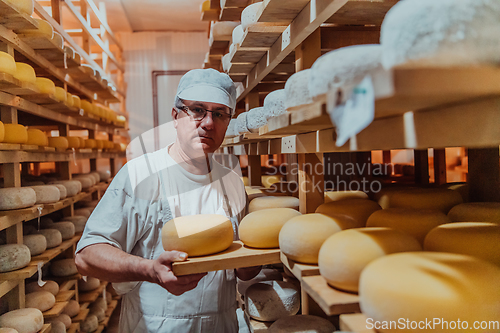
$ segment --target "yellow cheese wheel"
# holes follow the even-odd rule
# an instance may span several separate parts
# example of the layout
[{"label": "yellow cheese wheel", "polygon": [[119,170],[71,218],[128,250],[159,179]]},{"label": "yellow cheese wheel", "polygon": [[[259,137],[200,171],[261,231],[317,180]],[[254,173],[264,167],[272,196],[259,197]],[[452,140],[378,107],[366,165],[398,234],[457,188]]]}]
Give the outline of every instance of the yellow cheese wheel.
[{"label": "yellow cheese wheel", "polygon": [[59,291],[59,286],[56,281],[47,280],[43,282],[46,282],[41,288],[36,281],[32,282],[26,284],[25,288],[25,292],[28,293],[39,291],[47,291],[51,293],[56,297]]},{"label": "yellow cheese wheel", "polygon": [[26,307],[39,309],[42,312],[50,309],[54,306],[55,302],[55,296],[51,293],[47,291],[39,291],[31,293],[25,295],[25,301]]},{"label": "yellow cheese wheel", "polygon": [[65,104],[69,107],[74,107],[74,103],[73,96],[71,93],[67,92],[66,95],[67,95],[66,98]]},{"label": "yellow cheese wheel", "polygon": [[40,310],[33,308],[22,308],[24,309],[19,309],[8,312],[0,316],[0,327],[7,327],[15,329],[20,333],[33,333],[38,332],[42,329],[44,322],[44,318],[42,313]]},{"label": "yellow cheese wheel", "polygon": [[364,199],[368,199],[368,195],[364,192],[360,191],[328,191],[324,193],[324,202],[326,203],[330,202],[356,198]]},{"label": "yellow cheese wheel", "polygon": [[336,218],[321,214],[313,213],[315,214],[307,214],[295,217],[289,220],[281,229],[279,236],[279,243],[280,249],[288,258],[298,262],[309,264],[317,264],[319,251],[325,240],[333,234],[342,230],[341,226],[343,217]]},{"label": "yellow cheese wheel", "polygon": [[53,34],[52,40],[56,46],[60,49],[63,49],[64,47],[64,41],[62,37],[59,33],[55,32]]},{"label": "yellow cheese wheel", "polygon": [[50,147],[54,147],[62,151],[67,149],[69,145],[68,140],[64,137],[49,137],[48,139],[49,145]]},{"label": "yellow cheese wheel", "polygon": [[403,231],[414,237],[423,245],[424,240],[429,231],[439,225],[452,222],[445,214],[438,210],[402,208],[390,208],[388,209],[380,210],[373,213],[368,219],[366,226],[369,227],[387,227]]},{"label": "yellow cheese wheel", "polygon": [[81,100],[81,108],[86,112],[92,114],[94,113],[94,106],[89,101],[85,100]]},{"label": "yellow cheese wheel", "polygon": [[446,189],[434,188],[432,189],[418,189],[402,190],[395,193],[390,199],[389,208],[404,208],[427,209],[436,209],[441,211],[446,214],[447,214],[452,207],[463,202],[462,196],[456,191]]},{"label": "yellow cheese wheel", "polygon": [[422,247],[414,237],[400,231],[388,228],[358,228],[340,231],[329,237],[323,244],[320,250],[319,255],[318,262],[320,273],[327,281],[333,287],[351,292],[358,292],[359,277],[363,269],[372,261],[385,255],[401,252],[421,251]]},{"label": "yellow cheese wheel", "polygon": [[74,137],[68,136],[64,138],[66,138],[68,142],[68,148],[80,148],[80,139],[78,137]]},{"label": "yellow cheese wheel", "polygon": [[32,83],[32,84],[36,84],[36,75],[34,70],[33,67],[28,64],[17,62],[16,63],[16,71],[14,75],[15,78],[23,82]]},{"label": "yellow cheese wheel", "polygon": [[233,228],[229,219],[225,216],[214,214],[204,214],[202,215],[184,216],[173,219],[165,223],[162,229],[162,240],[163,248],[167,251],[174,250],[186,252],[190,256],[200,256],[212,254],[226,250],[233,243]]},{"label": "yellow cheese wheel", "polygon": [[3,122],[0,121],[0,142],[3,142],[5,135],[5,128]]},{"label": "yellow cheese wheel", "polygon": [[463,203],[455,206],[449,211],[448,216],[452,221],[457,222],[487,222],[500,223],[500,203],[496,202],[474,202],[472,203]]},{"label": "yellow cheese wheel", "polygon": [[0,51],[0,72],[9,74],[14,76],[16,73],[16,63],[13,57],[9,54],[5,52]]},{"label": "yellow cheese wheel", "polygon": [[208,0],[206,1],[204,1],[201,6],[201,10],[202,12],[206,11],[210,11],[210,1]]},{"label": "yellow cheese wheel", "polygon": [[298,211],[290,208],[275,208],[273,209],[261,210],[250,213],[243,218],[239,227],[239,238],[247,246],[258,248],[279,248],[279,234],[282,227],[287,221],[294,217],[301,215]]},{"label": "yellow cheese wheel", "polygon": [[54,95],[56,90],[56,88],[54,82],[47,78],[36,77],[36,85],[41,93],[43,94]]},{"label": "yellow cheese wheel", "polygon": [[23,144],[27,143],[28,139],[28,133],[26,127],[20,124],[4,124],[4,128],[5,132],[3,141],[4,143]]},{"label": "yellow cheese wheel", "polygon": [[104,141],[102,140],[96,140],[96,148],[99,149],[103,149],[104,147]]},{"label": "yellow cheese wheel", "polygon": [[33,14],[34,10],[34,1],[32,0],[6,0],[7,3],[9,3],[24,13],[30,16]]},{"label": "yellow cheese wheel", "polygon": [[[379,321],[378,332],[438,332],[449,333],[457,331],[457,321],[469,323],[468,329],[462,330],[468,332],[497,332],[499,328],[487,330],[473,330],[472,326],[475,321],[489,321],[500,320],[500,268],[488,262],[466,255],[448,253],[426,252],[412,252],[388,255],[374,261],[367,266],[361,274],[359,288],[361,310],[366,317],[371,318],[372,322]],[[433,329],[423,326],[421,330],[414,326],[404,329],[382,327],[383,322],[393,321],[397,322],[401,317],[406,324],[407,318],[410,322],[431,321],[435,318],[449,322],[447,327],[440,324]]]},{"label": "yellow cheese wheel", "polygon": [[261,176],[262,185],[267,188],[270,188],[273,183],[279,182],[282,180],[282,176],[280,175],[263,175],[265,176]]},{"label": "yellow cheese wheel", "polygon": [[67,98],[67,93],[65,89],[60,87],[55,87],[55,93],[54,95],[57,101],[58,100],[60,102],[65,103]]},{"label": "yellow cheese wheel", "polygon": [[33,18],[36,20],[38,25],[38,29],[24,29],[16,31],[20,34],[35,35],[40,36],[44,36],[50,39],[52,39],[54,33],[52,25],[46,21],[42,19]]},{"label": "yellow cheese wheel", "polygon": [[294,197],[288,196],[265,196],[263,197],[259,197],[255,198],[250,202],[249,207],[249,213],[254,212],[260,210],[275,208],[290,208],[298,210],[299,208],[299,199]]},{"label": "yellow cheese wheel", "polygon": [[80,142],[80,148],[85,148],[85,143],[86,139],[82,137],[78,137],[78,138]]},{"label": "yellow cheese wheel", "polygon": [[81,101],[80,97],[76,95],[72,95],[73,102],[73,106],[76,108],[80,109],[81,107]]},{"label": "yellow cheese wheel", "polygon": [[364,227],[369,216],[376,211],[382,209],[376,202],[369,200],[356,198],[358,199],[348,199],[321,204],[316,210],[316,213],[319,213],[331,216],[343,216],[350,217],[350,222],[342,226],[342,229],[346,229]]},{"label": "yellow cheese wheel", "polygon": [[27,132],[28,138],[26,143],[29,145],[46,146],[48,145],[48,139],[45,133],[42,131],[38,129],[28,129]]},{"label": "yellow cheese wheel", "polygon": [[447,189],[456,191],[462,196],[463,202],[469,202],[469,192],[470,188],[469,184],[465,183],[447,183],[449,184],[444,184],[444,188],[448,188]]},{"label": "yellow cheese wheel", "polygon": [[391,198],[399,193],[400,191],[405,190],[410,190],[415,188],[405,188],[397,187],[395,188],[384,188],[379,191],[379,192],[374,194],[374,201],[375,201],[383,208],[381,209],[386,209],[391,207]]},{"label": "yellow cheese wheel", "polygon": [[458,222],[438,226],[429,232],[424,243],[424,249],[428,251],[447,252],[465,254],[480,258],[500,266],[500,225],[495,223],[483,222]]}]

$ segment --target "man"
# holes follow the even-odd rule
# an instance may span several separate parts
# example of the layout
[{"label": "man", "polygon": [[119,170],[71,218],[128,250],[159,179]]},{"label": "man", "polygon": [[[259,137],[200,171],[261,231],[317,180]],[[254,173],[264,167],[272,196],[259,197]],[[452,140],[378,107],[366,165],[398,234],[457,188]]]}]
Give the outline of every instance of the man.
[{"label": "man", "polygon": [[183,76],[179,84],[172,116],[177,135],[175,143],[160,150],[129,161],[119,172],[89,219],[81,239],[77,246],[76,263],[80,273],[115,283],[115,289],[123,294],[120,333],[142,332],[238,332],[238,323],[236,313],[236,288],[235,275],[246,281],[259,273],[260,267],[221,271],[177,277],[171,271],[171,262],[185,260],[188,254],[177,251],[164,251],[161,242],[161,227],[174,217],[203,214],[220,214],[228,216],[233,224],[235,239],[239,222],[245,212],[246,198],[243,185],[238,175],[214,161],[211,155],[220,147],[236,103],[236,91],[233,83],[227,75],[214,70],[199,70],[191,70]]}]

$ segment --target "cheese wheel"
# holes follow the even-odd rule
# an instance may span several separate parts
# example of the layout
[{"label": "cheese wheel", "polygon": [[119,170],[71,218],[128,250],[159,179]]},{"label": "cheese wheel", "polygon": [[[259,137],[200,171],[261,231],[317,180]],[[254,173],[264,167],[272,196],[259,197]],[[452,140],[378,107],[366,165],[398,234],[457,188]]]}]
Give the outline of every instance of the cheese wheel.
[{"label": "cheese wheel", "polygon": [[285,84],[284,91],[285,89],[285,105],[286,109],[312,103],[313,101],[310,94],[308,86],[309,78],[311,70],[309,69],[304,69],[296,73],[289,77]]},{"label": "cheese wheel", "polygon": [[251,4],[246,7],[245,8],[242,12],[241,17],[241,26],[243,30],[245,30],[251,25],[257,22],[258,18],[258,14],[262,6],[262,2],[256,2],[258,3]]},{"label": "cheese wheel", "polygon": [[374,201],[375,201],[383,208],[381,209],[386,209],[391,207],[391,201],[393,197],[398,195],[399,192],[406,190],[411,190],[416,188],[384,188],[379,191],[379,192],[374,194]]},{"label": "cheese wheel", "polygon": [[34,234],[32,235],[27,235],[23,236],[23,244],[27,246],[29,248],[31,256],[35,256],[40,254],[44,252],[47,248],[47,243],[46,238],[42,235],[38,234]]},{"label": "cheese wheel", "polygon": [[55,93],[54,95],[56,100],[63,103],[66,102],[67,98],[67,93],[65,89],[60,87],[55,87]]},{"label": "cheese wheel", "polygon": [[28,139],[28,135],[26,127],[20,124],[4,124],[4,130],[5,132],[3,141],[4,143],[23,144],[27,143]]},{"label": "cheese wheel", "polygon": [[65,314],[71,317],[74,317],[79,314],[80,310],[80,306],[78,302],[75,300],[69,300],[67,305],[66,306],[63,311],[63,314]]},{"label": "cheese wheel", "polygon": [[81,109],[81,101],[80,97],[76,95],[72,95],[73,105],[75,108],[80,109]]},{"label": "cheese wheel", "polygon": [[97,317],[98,322],[102,322],[105,318],[106,320],[105,310],[100,308],[93,308],[89,311],[89,315],[93,315]]},{"label": "cheese wheel", "polygon": [[[472,323],[476,321],[485,321],[498,320],[500,312],[500,268],[490,263],[470,256],[449,253],[411,252],[388,255],[374,261],[365,268],[361,274],[359,287],[360,307],[363,313],[374,321],[397,321],[402,318],[418,322],[438,318],[447,322],[454,321],[469,322],[468,332],[474,332],[471,328]],[[435,328],[440,332],[455,332],[457,328],[442,326],[438,324]],[[392,330],[380,327],[379,332],[402,332],[393,326]],[[418,329],[419,332],[434,332],[430,329]],[[497,330],[475,330],[479,332],[494,332]],[[415,327],[404,331],[416,331]]]},{"label": "cheese wheel", "polygon": [[237,278],[237,289],[240,295],[244,295],[247,289],[252,285],[259,282],[276,280],[277,281],[282,281],[283,279],[281,272],[275,269],[263,268],[258,275],[251,279],[246,281],[241,280]]},{"label": "cheese wheel", "polygon": [[59,33],[54,31],[53,35],[52,40],[56,46],[60,49],[64,49],[64,41],[62,37]]},{"label": "cheese wheel", "polygon": [[325,240],[332,235],[342,230],[341,226],[343,222],[344,217],[331,217],[324,214],[307,214],[295,217],[289,220],[281,229],[279,236],[279,243],[280,249],[288,258],[298,262],[309,264],[317,264],[319,251]]},{"label": "cheese wheel", "polygon": [[57,187],[60,193],[60,198],[61,200],[67,197],[67,191],[65,186],[61,184],[53,184],[53,186]]},{"label": "cheese wheel", "polygon": [[96,140],[96,148],[99,149],[103,149],[104,147],[104,141],[102,140]]},{"label": "cheese wheel", "polygon": [[239,227],[239,238],[247,246],[258,248],[279,248],[279,234],[283,225],[292,218],[301,215],[298,211],[290,208],[275,208],[273,209],[261,210],[250,213],[243,218]]},{"label": "cheese wheel", "polygon": [[380,210],[373,213],[368,219],[366,226],[369,227],[388,227],[402,231],[414,237],[423,245],[424,240],[429,231],[438,226],[452,221],[443,213],[437,210],[411,209],[407,208],[390,208],[388,209]]},{"label": "cheese wheel", "polygon": [[11,188],[0,188],[0,210],[5,210],[20,209],[32,206],[36,203],[36,192],[31,188],[26,187],[18,188],[13,187]]},{"label": "cheese wheel", "polygon": [[299,199],[294,197],[288,196],[265,196],[263,197],[259,197],[255,198],[250,202],[249,207],[249,213],[255,212],[255,211],[273,208],[290,208],[298,210],[299,208]]},{"label": "cheese wheel", "polygon": [[162,229],[162,242],[164,250],[169,251],[175,250],[186,252],[190,257],[208,255],[223,251],[230,247],[233,241],[233,228],[229,219],[225,216],[214,214],[199,214],[201,215],[183,216],[175,218],[165,223]]},{"label": "cheese wheel", "polygon": [[298,311],[300,307],[300,292],[296,286],[290,283],[281,281],[266,281],[254,284],[247,289],[245,295],[245,310],[248,316],[259,321],[275,321],[281,318],[295,315]]},{"label": "cheese wheel", "polygon": [[16,63],[13,57],[9,54],[5,52],[0,51],[0,72],[6,73],[12,75],[13,77],[16,73]]},{"label": "cheese wheel", "polygon": [[326,203],[336,201],[340,201],[346,199],[351,199],[355,198],[364,199],[368,199],[368,195],[365,192],[361,191],[351,191],[347,190],[349,191],[328,191],[324,193],[325,204]]},{"label": "cheese wheel", "polygon": [[496,202],[476,202],[472,203],[465,203],[459,204],[455,206],[449,211],[448,216],[451,221],[456,222],[487,222],[500,223],[500,203]]},{"label": "cheese wheel", "polygon": [[244,35],[244,31],[241,25],[242,24],[238,24],[233,30],[231,34],[232,36],[232,44],[236,44],[234,45],[240,44],[243,40]]},{"label": "cheese wheel", "polygon": [[38,292],[33,292],[25,295],[25,301],[26,307],[30,308],[34,308],[38,309],[43,312],[49,310],[54,306],[55,302],[55,296],[51,293],[47,291],[36,291]]},{"label": "cheese wheel", "polygon": [[310,315],[296,315],[294,316],[286,317],[279,319],[270,326],[268,330],[269,333],[331,333],[337,330],[331,322],[324,318],[316,316]]},{"label": "cheese wheel", "polygon": [[50,322],[51,324],[51,333],[66,333],[66,328],[65,324],[60,321],[55,321],[55,320]]},{"label": "cheese wheel", "polygon": [[16,71],[14,75],[13,76],[20,81],[29,83],[36,84],[36,75],[34,70],[33,67],[28,64],[23,63],[19,62],[16,62]]},{"label": "cheese wheel", "polygon": [[470,188],[469,184],[465,183],[446,183],[448,184],[444,184],[444,187],[450,190],[452,190],[456,191],[462,196],[463,202],[469,202],[469,194]]},{"label": "cheese wheel", "polygon": [[[383,58],[384,67],[389,68],[404,63],[414,66],[443,66],[447,67],[456,66],[470,66],[482,64],[497,65],[500,61],[500,47],[496,42],[495,36],[500,35],[500,5],[497,1],[479,0],[461,0],[457,8],[457,1],[449,0],[443,1],[421,0],[411,0],[397,3],[386,15],[381,28],[381,42],[384,47]],[[441,24],[435,24],[438,20]]]},{"label": "cheese wheel", "polygon": [[248,128],[247,127],[246,116],[247,118],[247,112],[243,112],[237,116],[236,120],[236,124],[235,128],[239,135],[250,132]]},{"label": "cheese wheel", "polygon": [[99,183],[101,179],[100,180],[100,176],[99,172],[93,171],[95,172],[90,172],[88,175],[93,177],[95,179],[95,183]]},{"label": "cheese wheel", "polygon": [[19,10],[30,16],[33,14],[34,10],[34,1],[32,0],[6,0],[6,2],[12,5]]},{"label": "cheese wheel", "polygon": [[61,277],[70,276],[78,273],[78,272],[74,259],[60,259],[62,260],[53,261],[50,266],[50,270],[51,274],[57,277]]},{"label": "cheese wheel", "polygon": [[447,252],[470,255],[490,262],[500,267],[500,225],[495,223],[483,222],[458,222],[438,226],[429,232],[424,243],[424,248],[426,251]]},{"label": "cheese wheel", "polygon": [[28,293],[36,292],[41,291],[45,291],[49,292],[55,296],[59,293],[59,286],[56,282],[51,280],[47,280],[45,284],[41,287],[39,286],[37,281],[31,282],[26,284],[25,288],[25,292]]},{"label": "cheese wheel", "polygon": [[272,185],[276,183],[281,182],[283,177],[280,175],[262,175],[261,178],[262,186],[267,187],[265,188],[270,188],[271,186]]},{"label": "cheese wheel", "polygon": [[226,130],[225,136],[229,138],[238,136],[239,134],[239,133],[236,128],[237,124],[237,119],[231,119]]},{"label": "cheese wheel", "polygon": [[82,279],[78,280],[78,287],[79,291],[85,292],[90,291],[97,289],[100,285],[100,280],[96,278],[92,277],[87,277],[87,281],[85,281]]},{"label": "cheese wheel", "polygon": [[85,148],[96,148],[96,140],[92,139],[86,139],[85,142]]},{"label": "cheese wheel", "polygon": [[39,90],[42,94],[54,95],[56,91],[56,88],[54,82],[47,78],[37,77],[36,80],[36,85]]},{"label": "cheese wheel", "polygon": [[99,309],[106,310],[108,306],[107,305],[106,301],[101,297],[99,297],[89,306],[90,310],[97,309]]},{"label": "cheese wheel", "polygon": [[85,112],[90,113],[94,113],[94,107],[92,103],[86,100],[81,100],[81,107]]},{"label": "cheese wheel", "polygon": [[75,215],[80,215],[86,217],[87,219],[89,218],[91,214],[91,210],[87,208],[78,208],[80,209],[75,209],[74,212]]},{"label": "cheese wheel", "polygon": [[360,228],[354,229],[344,230],[334,234],[325,241],[321,247],[319,254],[318,263],[321,275],[327,280],[328,284],[336,288],[351,292],[358,292],[359,278],[362,271],[369,263],[376,259],[389,254],[403,252],[421,251],[422,248],[415,238],[403,232],[388,228]]},{"label": "cheese wheel", "polygon": [[29,186],[35,191],[36,195],[36,204],[43,204],[54,203],[60,200],[60,193],[59,189],[55,186],[51,185],[41,185],[37,186]]},{"label": "cheese wheel", "polygon": [[93,186],[93,179],[91,179],[88,177],[83,176],[79,176],[74,178],[73,179],[80,182],[82,186],[82,189],[87,189]]},{"label": "cheese wheel", "polygon": [[20,333],[37,333],[42,329],[44,322],[43,314],[40,310],[33,308],[22,308],[24,309],[19,309],[8,312],[0,316],[0,326],[12,328],[16,330]]},{"label": "cheese wheel", "polygon": [[65,240],[71,239],[75,234],[75,226],[72,222],[66,221],[68,222],[65,221],[61,222],[57,222],[52,225],[51,228],[54,229],[58,230],[61,234],[63,242]]},{"label": "cheese wheel", "polygon": [[341,101],[346,102],[354,87],[360,83],[367,76],[382,68],[381,62],[382,50],[382,46],[378,44],[370,45],[357,45],[340,48],[329,52],[323,55],[316,60],[311,68],[308,84],[308,88],[312,98],[325,94],[329,91],[336,91],[340,90],[342,93]]},{"label": "cheese wheel", "polygon": [[71,180],[63,180],[61,181],[52,181],[48,183],[51,184],[60,184],[66,187],[67,192],[67,196],[70,197],[75,195],[82,191],[81,183],[79,181]]},{"label": "cheese wheel", "polygon": [[80,331],[84,333],[97,331],[96,330],[98,329],[98,320],[96,316],[94,315],[88,315],[80,324]]},{"label": "cheese wheel", "polygon": [[239,25],[239,22],[226,21],[223,21],[219,22],[214,22],[212,25],[211,33],[216,40],[217,38],[215,37],[224,36],[228,36],[232,35],[233,30]]},{"label": "cheese wheel", "polygon": [[28,129],[27,132],[27,136],[28,136],[26,144],[31,145],[43,146],[47,146],[48,144],[48,139],[46,134],[42,131],[38,129]]},{"label": "cheese wheel", "polygon": [[0,273],[12,271],[26,267],[29,263],[31,259],[30,250],[26,245],[22,244],[8,244],[4,245],[0,245]]},{"label": "cheese wheel", "polygon": [[278,115],[286,113],[285,101],[286,97],[285,90],[283,89],[279,89],[270,93],[265,97],[264,101],[263,106],[266,111],[268,119],[272,117],[278,116]]},{"label": "cheese wheel", "polygon": [[247,127],[251,133],[259,133],[259,128],[266,125],[267,124],[267,120],[266,111],[263,107],[257,107],[259,108],[254,108],[248,111],[248,113],[246,119],[247,123]]},{"label": "cheese wheel", "polygon": [[352,218],[349,220],[345,220],[352,222],[342,225],[342,229],[346,229],[364,227],[369,216],[376,211],[382,209],[379,205],[373,201],[364,199],[345,199],[347,200],[336,201],[323,204],[316,209],[316,213],[319,213],[331,216],[338,216],[340,215]]},{"label": "cheese wheel", "polygon": [[447,214],[451,208],[463,202],[461,195],[458,192],[446,189],[413,189],[411,190],[402,190],[397,192],[397,195],[393,195],[390,200],[390,204],[389,208],[404,208],[427,209],[436,209],[441,211],[445,214]]},{"label": "cheese wheel", "polygon": [[61,314],[58,316],[48,320],[48,322],[52,323],[55,322],[60,322],[64,324],[65,328],[65,330],[69,329],[72,323],[71,318],[66,314]]},{"label": "cheese wheel", "polygon": [[66,100],[65,103],[68,107],[72,108],[74,107],[74,103],[73,96],[71,93],[67,92]]},{"label": "cheese wheel", "polygon": [[49,145],[50,147],[54,147],[58,150],[60,151],[64,151],[68,148],[69,144],[67,139],[64,137],[49,137],[48,139]]},{"label": "cheese wheel", "polygon": [[0,121],[0,142],[3,142],[5,135],[5,128],[3,122]]},{"label": "cheese wheel", "polygon": [[47,241],[47,249],[53,248],[59,246],[62,242],[62,236],[60,231],[56,229],[51,229],[47,228],[49,229],[42,229],[38,231],[38,233],[44,235]]},{"label": "cheese wheel", "polygon": [[[40,218],[40,224],[41,228],[47,229],[51,227],[54,223],[54,221],[50,218],[46,216],[44,216]],[[37,222],[35,218],[35,223]]]},{"label": "cheese wheel", "polygon": [[106,181],[110,179],[111,177],[111,172],[108,170],[100,170],[96,172],[99,174],[100,180],[101,181]]},{"label": "cheese wheel", "polygon": [[44,36],[50,39],[52,39],[54,31],[52,25],[46,21],[42,19],[35,18],[33,19],[37,22],[38,28],[39,29],[26,29],[18,30],[17,33],[20,34],[35,35],[40,36]]},{"label": "cheese wheel", "polygon": [[12,328],[0,328],[0,333],[19,333],[18,331]]}]

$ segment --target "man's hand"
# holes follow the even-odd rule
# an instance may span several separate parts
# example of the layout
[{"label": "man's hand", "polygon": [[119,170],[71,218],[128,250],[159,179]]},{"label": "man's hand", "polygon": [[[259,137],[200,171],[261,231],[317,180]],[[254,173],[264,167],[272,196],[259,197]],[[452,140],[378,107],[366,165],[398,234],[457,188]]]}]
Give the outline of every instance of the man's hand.
[{"label": "man's hand", "polygon": [[174,295],[178,296],[196,287],[198,283],[207,273],[196,274],[181,276],[175,276],[172,270],[172,262],[183,261],[187,259],[187,253],[176,251],[164,251],[157,259],[153,261],[153,281],[167,290]]}]

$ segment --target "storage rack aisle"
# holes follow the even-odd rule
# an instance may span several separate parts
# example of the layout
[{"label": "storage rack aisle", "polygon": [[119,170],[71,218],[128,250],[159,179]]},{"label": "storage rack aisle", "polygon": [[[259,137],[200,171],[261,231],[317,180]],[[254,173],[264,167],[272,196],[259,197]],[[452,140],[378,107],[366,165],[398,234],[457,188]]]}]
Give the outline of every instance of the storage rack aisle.
[{"label": "storage rack aisle", "polygon": [[[336,145],[336,128],[331,122],[329,113],[335,109],[339,91],[335,90],[315,98],[313,103],[289,109],[287,113],[272,118],[256,133],[247,133],[227,138],[219,153],[245,156],[248,161],[248,180],[250,186],[261,186],[261,156],[285,154],[287,162],[298,163],[298,170],[287,170],[286,181],[297,181],[301,185],[295,194],[300,200],[300,212],[313,214],[317,207],[324,202],[324,193],[310,188],[312,179],[323,184],[324,175],[309,166],[324,163],[324,153],[353,153],[359,161],[369,162],[370,151],[379,150],[389,153],[384,162],[390,163],[390,150],[413,149],[415,158],[415,185],[429,186],[429,170],[428,149],[434,149],[434,186],[446,184],[445,147],[467,147],[469,156],[468,183],[470,190],[470,201],[500,201],[499,184],[499,149],[500,141],[498,104],[500,100],[500,69],[488,66],[435,68],[414,68],[407,66],[377,72],[372,76],[375,92],[375,119],[369,126],[340,146]],[[262,106],[263,97],[271,91],[283,88],[286,80],[294,73],[311,67],[317,58],[326,52],[350,45],[378,43],[381,24],[386,12],[399,1],[300,0],[283,2],[271,0],[264,0],[256,16],[256,23],[246,29],[239,44],[231,46],[228,36],[218,38],[226,44],[210,42],[210,54],[204,66],[223,70],[213,59],[228,55],[230,62],[225,69],[235,82],[241,82],[242,86],[238,91],[238,114]],[[294,263],[281,252],[283,266],[302,284],[302,314],[316,314],[324,317],[335,316],[341,330],[357,332],[375,332],[365,328],[366,317],[360,313],[358,295],[332,289],[319,273],[318,266]],[[259,325],[253,327],[256,332],[266,331],[267,327]]]},{"label": "storage rack aisle", "polygon": [[[124,149],[127,139],[127,115],[123,90],[123,66],[121,62],[121,46],[107,25],[104,12],[98,9],[92,1],[81,2],[81,7],[78,11],[71,2],[51,1],[51,7],[43,7],[47,2],[35,2],[35,16],[49,22],[66,43],[62,47],[55,39],[39,34],[29,34],[23,31],[40,28],[39,22],[9,2],[0,0],[0,50],[14,58],[15,62],[22,62],[31,66],[38,77],[49,78],[69,96],[73,96],[75,100],[88,101],[85,105],[75,105],[52,94],[40,92],[40,87],[32,83],[21,81],[11,74],[0,71],[0,97],[1,123],[6,124],[19,124],[63,137],[79,138],[79,145],[55,146],[28,144],[24,141],[16,143],[0,142],[0,162],[4,188],[14,187],[20,188],[24,182],[36,178],[29,173],[39,174],[41,163],[55,163],[58,180],[69,180],[79,178],[72,173],[73,166],[84,167],[89,164],[91,173],[103,168],[109,169],[108,177],[76,194],[51,203],[37,204],[20,209],[4,210],[0,212],[0,230],[5,236],[6,244],[23,244],[23,230],[28,221],[48,216],[74,217],[75,206],[86,202],[99,200],[125,158]],[[73,257],[76,246],[82,231],[59,245],[32,257],[30,263],[24,268],[0,274],[0,292],[2,312],[25,308],[26,280],[36,277],[39,268],[45,273],[46,268],[56,260]],[[69,302],[79,300],[78,281],[81,276],[77,274],[63,278],[52,277],[60,283],[55,305],[43,313],[45,320],[53,319],[62,313]],[[62,28],[62,5],[66,5],[83,29],[83,43],[79,44]],[[84,311],[94,299],[83,299],[81,316],[74,317],[68,332],[80,332],[80,322],[84,320],[89,311]],[[104,312],[106,318],[100,321],[97,331],[102,332],[118,302],[110,299]],[[93,32],[90,20],[98,19],[103,32],[100,37]],[[98,296],[105,292],[106,282],[101,283]],[[39,332],[50,332],[50,326],[47,322]]]}]

